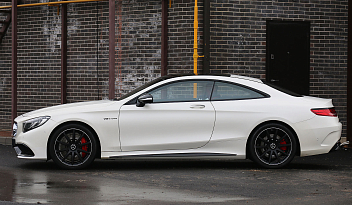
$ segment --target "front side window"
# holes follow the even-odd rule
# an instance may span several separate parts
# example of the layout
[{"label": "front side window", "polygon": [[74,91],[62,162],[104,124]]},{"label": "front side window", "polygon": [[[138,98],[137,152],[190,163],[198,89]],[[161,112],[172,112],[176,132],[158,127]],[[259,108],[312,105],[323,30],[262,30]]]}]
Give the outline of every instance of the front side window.
[{"label": "front side window", "polygon": [[199,101],[203,101],[210,100],[210,97],[214,82],[212,81],[182,81],[168,84],[160,87],[148,93],[153,96],[153,103],[168,102],[182,102]]},{"label": "front side window", "polygon": [[214,86],[214,90],[212,95],[211,100],[231,100],[250,99],[262,98],[266,97],[265,95],[248,88],[233,84],[221,82],[216,82]]}]

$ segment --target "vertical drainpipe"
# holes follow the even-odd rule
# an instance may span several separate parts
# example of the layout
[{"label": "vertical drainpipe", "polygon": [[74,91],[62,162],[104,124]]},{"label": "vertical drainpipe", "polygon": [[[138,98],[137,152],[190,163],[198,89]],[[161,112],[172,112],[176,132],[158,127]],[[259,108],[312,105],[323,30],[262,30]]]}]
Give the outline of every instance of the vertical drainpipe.
[{"label": "vertical drainpipe", "polygon": [[12,103],[11,108],[12,106],[12,112],[11,114],[12,118],[12,122],[17,116],[17,0],[12,0]]},{"label": "vertical drainpipe", "polygon": [[[198,41],[197,43],[198,37],[198,2],[199,1],[195,0],[194,15],[194,47],[193,45],[194,51],[193,55],[194,63],[194,74],[197,75],[198,75],[198,67],[197,69],[198,59],[200,57],[205,57],[203,56],[199,56],[198,53]],[[197,83],[194,83],[193,92],[193,98],[197,98],[197,92],[198,94],[197,87]]]},{"label": "vertical drainpipe", "polygon": [[203,15],[203,51],[204,55],[203,64],[203,74],[210,74],[210,0],[204,0]]},{"label": "vertical drainpipe", "polygon": [[109,0],[109,99],[114,99],[115,97],[115,0]]},{"label": "vertical drainpipe", "polygon": [[197,0],[195,0],[194,15],[194,48],[193,46],[194,51],[193,55],[194,65],[194,74],[197,75],[198,75],[197,62],[199,56],[198,53],[198,44],[197,40],[198,28],[198,9]]},{"label": "vertical drainpipe", "polygon": [[61,104],[63,104],[67,103],[67,4],[62,4],[61,15],[61,22],[62,26],[61,31]]},{"label": "vertical drainpipe", "polygon": [[197,66],[198,58],[201,57],[205,57],[203,56],[199,56],[198,53],[198,41],[197,43],[198,37],[198,2],[199,1],[195,0],[194,15],[194,48],[193,46],[194,50],[193,56],[194,62],[194,74],[197,75],[198,75],[198,70]]},{"label": "vertical drainpipe", "polygon": [[[348,2],[348,51],[347,70],[347,141],[348,141],[352,142],[352,1],[350,0]],[[352,147],[351,143],[348,147]]]},{"label": "vertical drainpipe", "polygon": [[161,76],[167,75],[167,69],[168,51],[168,0],[162,0],[162,19],[161,38]]}]

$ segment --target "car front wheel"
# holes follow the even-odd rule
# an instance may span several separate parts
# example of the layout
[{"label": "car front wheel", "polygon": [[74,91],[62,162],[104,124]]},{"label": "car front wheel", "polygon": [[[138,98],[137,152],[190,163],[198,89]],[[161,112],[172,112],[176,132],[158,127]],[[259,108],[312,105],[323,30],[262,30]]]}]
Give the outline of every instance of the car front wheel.
[{"label": "car front wheel", "polygon": [[297,143],[295,136],[290,129],[280,124],[274,123],[263,125],[254,131],[249,140],[249,150],[250,158],[255,162],[263,167],[268,168],[280,168],[285,166],[292,161],[296,153]]},{"label": "car front wheel", "polygon": [[60,167],[64,169],[81,169],[86,167],[91,164],[94,160],[96,154],[97,146],[96,140],[94,134],[88,129],[86,127],[79,124],[69,124],[62,127],[55,131],[49,143],[49,151],[52,158],[55,163]]}]

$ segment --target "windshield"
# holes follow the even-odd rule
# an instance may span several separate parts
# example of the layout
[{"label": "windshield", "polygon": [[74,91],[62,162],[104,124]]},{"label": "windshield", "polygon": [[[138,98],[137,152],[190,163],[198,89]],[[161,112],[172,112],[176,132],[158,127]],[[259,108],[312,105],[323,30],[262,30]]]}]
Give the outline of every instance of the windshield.
[{"label": "windshield", "polygon": [[116,101],[122,100],[128,97],[133,95],[138,92],[152,85],[165,80],[176,77],[185,76],[183,75],[165,75],[167,76],[163,76],[156,79],[147,83],[146,84],[135,89],[128,93],[117,99],[114,100],[118,100]]}]

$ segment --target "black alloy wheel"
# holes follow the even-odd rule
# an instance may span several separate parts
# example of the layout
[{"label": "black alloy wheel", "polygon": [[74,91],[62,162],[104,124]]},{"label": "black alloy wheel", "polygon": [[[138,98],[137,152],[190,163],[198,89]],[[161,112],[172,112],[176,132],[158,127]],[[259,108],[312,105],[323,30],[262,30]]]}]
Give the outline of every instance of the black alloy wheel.
[{"label": "black alloy wheel", "polygon": [[280,168],[285,166],[292,161],[296,153],[297,146],[297,142],[295,136],[290,129],[280,124],[274,123],[270,123],[260,127],[254,131],[249,140],[249,153],[252,160],[263,167],[268,168]]},{"label": "black alloy wheel", "polygon": [[49,151],[52,158],[55,163],[60,167],[64,169],[81,169],[86,167],[94,161],[96,153],[97,147],[96,149],[97,143],[94,134],[88,129],[84,126],[77,124],[68,124],[56,130],[52,137],[50,141],[49,147]]}]

